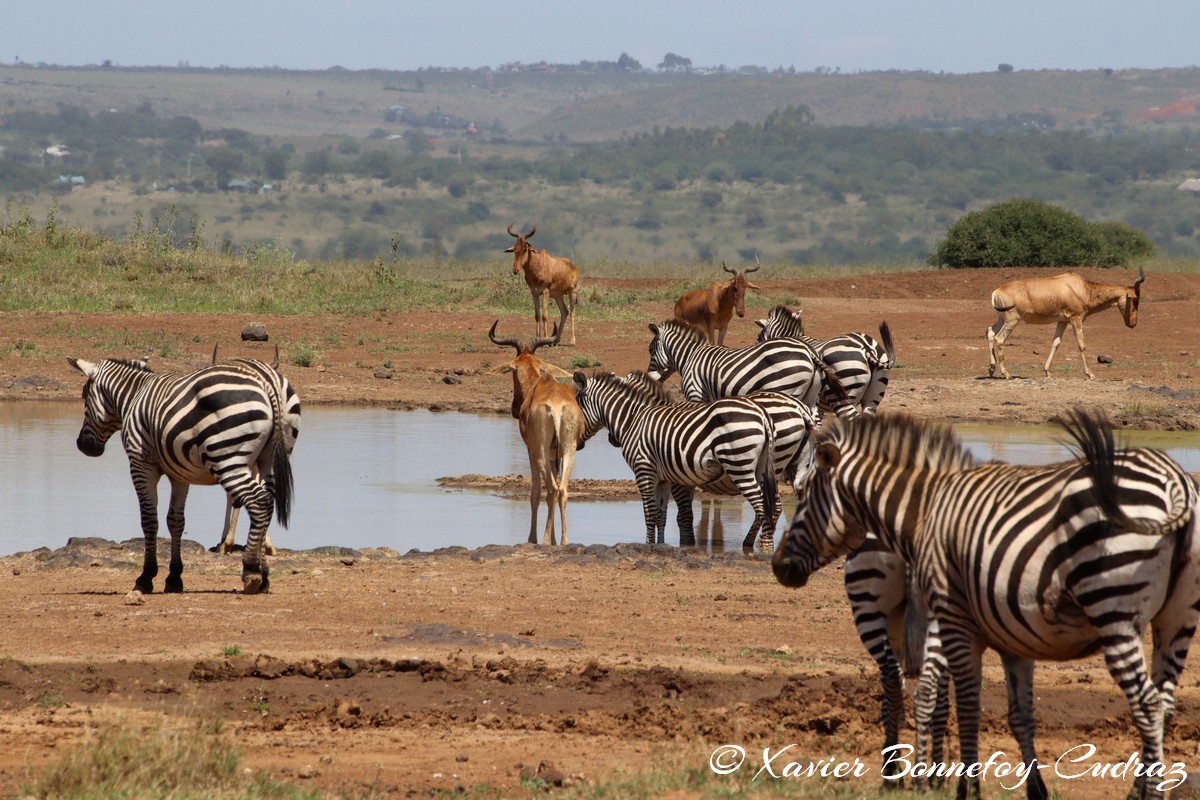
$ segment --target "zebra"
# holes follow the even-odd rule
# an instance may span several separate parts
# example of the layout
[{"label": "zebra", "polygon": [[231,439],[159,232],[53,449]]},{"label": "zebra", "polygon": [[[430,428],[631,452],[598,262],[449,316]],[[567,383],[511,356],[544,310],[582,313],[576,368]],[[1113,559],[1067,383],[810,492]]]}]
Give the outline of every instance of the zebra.
[{"label": "zebra", "polygon": [[584,417],[583,441],[587,441],[602,428],[608,428],[610,443],[619,448],[634,474],[643,505],[647,543],[664,543],[668,493],[674,496],[680,510],[681,546],[695,544],[691,524],[691,501],[696,487],[720,494],[741,494],[753,507],[756,516],[743,542],[743,549],[752,549],[760,530],[764,541],[773,541],[773,528],[780,511],[772,455],[775,433],[770,415],[757,402],[743,397],[725,398],[709,403],[672,405],[666,393],[651,381],[632,384],[610,373],[587,374],[577,371],[573,377],[576,396]]},{"label": "zebra", "polygon": [[825,387],[829,387],[839,399],[834,403],[840,412],[850,417],[856,413],[852,408],[843,413],[840,406],[850,404],[833,371],[827,367],[813,348],[805,343],[789,339],[774,340],[734,349],[708,344],[702,332],[689,324],[676,320],[669,320],[659,325],[650,322],[649,366],[647,371],[655,380],[664,381],[672,372],[679,372],[683,394],[689,401],[710,402],[723,397],[748,394],[755,391],[776,391],[794,396],[807,406],[816,406]]},{"label": "zebra", "polygon": [[[1199,492],[1195,481],[1164,453],[1146,448],[1115,449],[1111,427],[1102,416],[1075,408],[1061,419],[1080,458],[1049,466],[1027,467],[995,462],[978,464],[949,429],[896,414],[862,417],[847,425],[834,425],[818,436],[817,465],[806,482],[793,523],[773,557],[773,573],[784,586],[803,586],[812,570],[860,544],[866,531],[873,531],[912,566],[931,613],[930,633],[939,646],[929,648],[917,695],[917,754],[922,757],[933,718],[936,688],[948,671],[954,681],[962,766],[959,797],[979,793],[978,778],[964,771],[978,760],[981,655],[988,646],[1000,652],[1008,690],[1008,719],[1028,770],[1028,797],[1046,798],[1046,788],[1034,765],[1033,667],[1035,659],[1073,660],[1101,651],[1115,683],[1125,694],[1142,741],[1140,757],[1146,768],[1136,777],[1130,797],[1160,798],[1170,783],[1162,760],[1164,728],[1174,713],[1174,693],[1200,613],[1200,541],[1196,529]],[[1147,673],[1141,633],[1149,621],[1155,645],[1151,672]]]},{"label": "zebra", "polygon": [[167,524],[172,539],[169,570],[164,591],[183,591],[180,545],[184,527],[184,507],[190,486],[221,483],[233,505],[246,507],[252,523],[243,557],[242,586],[247,595],[269,590],[269,575],[262,551],[273,508],[281,525],[288,525],[293,489],[290,455],[299,431],[300,401],[286,378],[270,365],[249,359],[207,367],[188,374],[154,373],[143,360],[106,359],[98,363],[68,357],[69,364],[87,377],[83,390],[85,412],[76,447],[87,456],[102,456],[108,440],[119,428],[138,497],[144,541],[143,570],[135,582],[135,590],[150,594],[157,571],[157,483],[164,474],[172,484]]},{"label": "zebra", "polygon": [[760,329],[757,339],[759,343],[782,338],[789,338],[804,342],[816,350],[824,362],[835,371],[839,382],[851,400],[851,404],[837,405],[839,399],[827,388],[822,392],[821,403],[825,409],[837,409],[840,417],[847,418],[856,403],[863,414],[875,414],[886,391],[890,372],[895,365],[895,353],[889,327],[885,320],[879,327],[880,341],[865,333],[849,332],[827,340],[818,339],[805,334],[800,311],[793,311],[786,306],[779,305],[771,309],[766,320],[755,320]]},{"label": "zebra", "polygon": [[[745,395],[763,407],[770,416],[775,429],[775,442],[772,455],[777,481],[783,481],[794,486],[803,476],[802,463],[806,469],[812,465],[812,447],[814,435],[821,425],[821,417],[818,408],[806,406],[795,398],[778,392],[760,391]],[[627,374],[624,380],[628,384],[639,385],[649,392],[666,394],[670,403],[677,405],[688,401],[672,395],[665,385],[655,380],[644,371],[636,370]]]}]

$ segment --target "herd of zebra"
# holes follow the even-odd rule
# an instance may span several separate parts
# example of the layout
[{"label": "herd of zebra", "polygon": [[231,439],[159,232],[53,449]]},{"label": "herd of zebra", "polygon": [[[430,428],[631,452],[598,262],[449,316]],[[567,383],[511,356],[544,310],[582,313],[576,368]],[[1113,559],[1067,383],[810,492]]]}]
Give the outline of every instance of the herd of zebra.
[{"label": "herd of zebra", "polygon": [[[574,372],[572,385],[581,415],[580,445],[604,428],[631,468],[643,501],[647,541],[663,543],[668,497],[677,503],[681,545],[693,544],[691,501],[697,489],[744,496],[756,513],[743,545],[771,550],[774,576],[785,586],[802,587],[817,568],[846,555],[845,583],[858,633],[881,671],[886,747],[896,744],[905,713],[900,653],[920,668],[915,707],[917,757],[940,764],[952,677],[962,764],[977,764],[982,652],[990,646],[1001,654],[1008,688],[1010,726],[1019,743],[1030,799],[1048,796],[1035,764],[1032,678],[1035,659],[1068,660],[1101,652],[1114,680],[1128,699],[1141,740],[1141,761],[1130,797],[1164,796],[1163,740],[1186,655],[1200,612],[1200,543],[1195,531],[1199,493],[1194,479],[1158,450],[1117,448],[1106,420],[1078,409],[1065,414],[1064,426],[1076,445],[1077,458],[1043,468],[976,462],[948,428],[878,409],[896,359],[888,326],[880,325],[880,340],[858,332],[820,341],[804,335],[798,314],[780,305],[761,321],[758,343],[740,349],[710,344],[696,328],[676,320],[650,325],[649,368],[626,375]],[[142,360],[70,361],[84,376],[84,421],[76,444],[85,455],[99,456],[111,436],[120,429],[140,507],[146,553],[135,590],[150,593],[157,573],[157,483],[164,474],[172,486],[167,522],[172,544],[166,592],[183,591],[180,540],[189,486],[221,484],[232,509],[246,507],[252,524],[243,557],[243,587],[248,594],[268,590],[267,529],[273,514],[286,527],[292,493],[290,460],[301,420],[299,397],[275,364],[238,358],[185,375],[153,373]],[[780,480],[795,486],[797,510],[777,549],[773,542]],[[979,794],[978,774],[961,771],[960,797]],[[1146,624],[1153,632],[1153,662],[1148,670],[1141,639]],[[684,400],[675,400],[661,382],[678,372]]]},{"label": "herd of zebra", "polygon": [[[978,796],[980,696],[982,653],[989,647],[999,651],[1006,675],[1010,726],[1020,748],[1028,798],[1048,798],[1034,747],[1033,670],[1035,659],[1074,660],[1099,652],[1129,704],[1142,744],[1129,797],[1158,798],[1178,782],[1182,765],[1164,763],[1164,734],[1175,712],[1174,696],[1200,613],[1200,541],[1196,533],[1198,492],[1195,480],[1163,452],[1144,448],[1116,449],[1111,426],[1102,416],[1073,408],[1061,417],[1077,457],[1044,468],[977,462],[950,429],[898,413],[876,413],[895,357],[886,323],[880,327],[884,345],[861,333],[822,342],[804,336],[798,314],[779,306],[762,322],[759,344],[735,350],[707,343],[698,330],[676,320],[650,326],[649,369],[626,376],[574,373],[575,391],[585,422],[584,440],[605,427],[633,470],[643,501],[648,542],[662,542],[668,492],[677,502],[681,544],[693,543],[690,508],[694,487],[745,496],[756,516],[743,546],[770,545],[779,510],[774,483],[781,478],[794,482],[797,511],[772,560],[774,575],[783,586],[802,587],[817,568],[846,555],[845,582],[858,635],[880,668],[886,752],[898,744],[904,717],[902,652],[909,672],[917,668],[915,761],[942,766],[951,677],[959,731],[960,767],[933,773],[960,777],[958,797]],[[673,403],[658,383],[677,371],[685,401]],[[1153,662],[1148,670],[1141,639],[1148,624],[1154,636]],[[819,409],[834,411],[838,418],[822,426]],[[892,780],[902,764],[889,760]]]}]

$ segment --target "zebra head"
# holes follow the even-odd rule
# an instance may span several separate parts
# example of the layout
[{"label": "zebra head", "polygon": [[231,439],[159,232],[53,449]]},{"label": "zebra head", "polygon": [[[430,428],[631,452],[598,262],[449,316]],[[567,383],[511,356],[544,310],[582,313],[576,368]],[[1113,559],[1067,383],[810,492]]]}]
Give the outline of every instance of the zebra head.
[{"label": "zebra head", "polygon": [[581,442],[586,442],[607,424],[602,402],[597,396],[596,390],[598,386],[595,378],[580,371],[575,371],[573,377],[576,399],[582,413],[584,421],[584,428],[581,438]]},{"label": "zebra head", "polygon": [[676,320],[669,320],[660,326],[653,323],[647,325],[653,336],[649,344],[649,365],[646,372],[654,381],[664,381],[679,368],[680,350],[705,344],[704,334],[690,325]]},{"label": "zebra head", "polygon": [[84,421],[77,439],[77,448],[87,456],[97,457],[103,454],[108,440],[122,425],[119,398],[122,392],[122,385],[128,383],[122,376],[136,372],[150,372],[144,361],[124,361],[109,359],[97,364],[80,359],[68,358],[69,363],[87,378],[82,391],[84,406]]},{"label": "zebra head", "polygon": [[766,320],[755,320],[760,329],[757,340],[760,343],[770,340],[782,338],[800,338],[804,333],[802,317],[803,309],[793,310],[783,305],[778,305],[770,310]]},{"label": "zebra head", "polygon": [[842,454],[837,444],[824,435],[815,450],[815,467],[796,483],[797,508],[791,525],[782,539],[772,559],[772,569],[778,581],[785,586],[796,588],[804,586],[812,573],[831,562],[834,558],[857,549],[865,538],[868,530],[848,510],[837,480]]}]

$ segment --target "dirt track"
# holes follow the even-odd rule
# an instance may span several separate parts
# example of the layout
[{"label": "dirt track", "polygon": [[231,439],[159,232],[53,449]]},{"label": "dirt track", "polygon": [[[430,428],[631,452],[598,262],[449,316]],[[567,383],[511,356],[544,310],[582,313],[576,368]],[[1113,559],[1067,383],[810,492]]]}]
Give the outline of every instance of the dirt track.
[{"label": "dirt track", "polygon": [[[13,794],[24,776],[107,719],[138,723],[205,715],[225,718],[253,769],[347,793],[391,796],[485,785],[522,795],[521,770],[554,780],[604,782],[620,771],[704,769],[719,744],[742,744],[758,762],[763,748],[798,744],[788,758],[861,757],[873,772],[852,784],[868,796],[876,790],[880,743],[875,669],[854,635],[838,570],[831,568],[801,592],[779,588],[764,560],[639,546],[588,547],[586,531],[572,531],[578,544],[560,551],[530,545],[400,557],[388,551],[283,554],[273,559],[272,593],[257,598],[239,595],[239,559],[192,548],[185,555],[185,593],[127,603],[141,547],[96,542],[4,559],[0,623],[0,794]],[[1058,352],[1056,378],[1038,378],[1051,331],[1019,328],[1009,347],[1010,369],[1026,377],[1008,382],[986,380],[987,294],[1006,272],[909,274],[789,282],[785,288],[799,296],[816,334],[891,324],[901,360],[884,405],[946,420],[1045,422],[1067,404],[1082,401],[1104,406],[1123,425],[1196,430],[1200,368],[1199,276],[1153,275],[1147,281],[1140,326],[1130,332],[1111,311],[1087,322],[1089,353],[1111,355],[1115,363],[1093,367],[1101,379],[1085,383],[1069,337]],[[508,413],[508,378],[486,374],[504,355],[483,337],[492,319],[471,310],[373,318],[264,318],[275,339],[326,341],[318,368],[286,368],[305,401],[442,407]],[[15,399],[78,400],[79,384],[62,355],[133,355],[137,352],[94,353],[94,338],[71,334],[103,327],[133,341],[164,338],[189,355],[156,364],[159,369],[204,362],[214,340],[230,355],[269,351],[235,342],[241,317],[7,314],[0,318],[0,337],[38,343],[33,352],[11,350],[0,363],[0,394]],[[1100,761],[1124,761],[1135,746],[1128,710],[1098,658],[1038,668],[1039,750],[1050,757],[1082,743],[1096,744]],[[581,305],[579,347],[549,353],[556,364],[584,354],[617,371],[645,366],[645,323],[593,323]],[[1200,696],[1193,668],[1185,674],[1169,756],[1200,772]],[[996,661],[989,656],[983,752],[1014,749],[1004,718],[1003,681]],[[1117,780],[1051,781],[1063,797],[1122,796]],[[752,339],[749,320],[734,321],[734,344]],[[501,327],[530,333],[527,319],[511,317]],[[385,359],[392,362],[392,379],[373,377]],[[663,310],[646,307],[645,321],[663,318]]]}]

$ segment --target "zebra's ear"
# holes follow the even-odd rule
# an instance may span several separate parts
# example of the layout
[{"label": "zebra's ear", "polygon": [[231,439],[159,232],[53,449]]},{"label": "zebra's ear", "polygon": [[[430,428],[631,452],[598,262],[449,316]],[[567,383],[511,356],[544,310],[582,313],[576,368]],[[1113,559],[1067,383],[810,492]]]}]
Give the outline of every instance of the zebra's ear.
[{"label": "zebra's ear", "polygon": [[816,448],[816,463],[819,468],[828,472],[832,472],[837,467],[840,462],[841,454],[836,445],[831,442],[823,442]]},{"label": "zebra's ear", "polygon": [[82,359],[76,359],[71,357],[67,357],[68,361],[73,368],[90,378],[96,369],[95,364]]},{"label": "zebra's ear", "polygon": [[581,391],[585,389],[587,377],[582,371],[575,371],[573,375],[573,381],[577,390]]},{"label": "zebra's ear", "polygon": [[757,319],[753,322],[761,329],[765,329],[767,325],[768,320],[764,319]]},{"label": "zebra's ear", "polygon": [[659,333],[659,327],[654,323],[652,322],[648,324],[648,329],[653,335],[657,336]]}]

